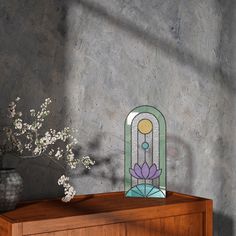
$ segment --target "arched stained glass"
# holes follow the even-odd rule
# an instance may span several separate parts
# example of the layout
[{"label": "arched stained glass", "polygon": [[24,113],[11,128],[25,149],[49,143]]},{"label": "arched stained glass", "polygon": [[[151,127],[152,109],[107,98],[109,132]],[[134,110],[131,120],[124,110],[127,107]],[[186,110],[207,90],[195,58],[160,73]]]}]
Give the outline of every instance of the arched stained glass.
[{"label": "arched stained glass", "polygon": [[145,105],[146,106],[141,106],[134,109],[129,113],[125,121],[125,164],[124,162],[125,170],[125,195],[128,197],[147,197],[166,198],[166,124],[165,119],[161,112],[154,107]]}]

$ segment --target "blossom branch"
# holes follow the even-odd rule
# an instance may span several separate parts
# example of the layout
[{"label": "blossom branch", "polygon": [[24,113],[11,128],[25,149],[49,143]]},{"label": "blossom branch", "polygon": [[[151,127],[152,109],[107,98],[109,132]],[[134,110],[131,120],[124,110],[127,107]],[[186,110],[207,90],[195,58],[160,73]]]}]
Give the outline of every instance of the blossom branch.
[{"label": "blossom branch", "polygon": [[[9,152],[15,151],[19,153],[21,157],[25,159],[32,158],[36,158],[44,156],[50,159],[64,170],[66,170],[65,166],[64,166],[57,161],[64,160],[71,169],[75,169],[79,163],[83,164],[85,168],[90,169],[95,162],[88,156],[80,157],[81,158],[76,157],[73,150],[78,141],[72,134],[75,130],[66,127],[59,131],[51,129],[42,134],[41,129],[46,118],[50,113],[48,106],[52,102],[50,98],[45,99],[41,106],[39,111],[32,109],[30,110],[31,122],[25,122],[22,117],[22,112],[17,111],[17,104],[21,98],[18,97],[8,105],[8,116],[10,120],[10,125],[6,126],[2,129],[7,137],[8,146],[3,143],[0,147],[0,155]],[[62,200],[65,201],[69,201],[75,194],[75,190],[69,183],[69,178],[63,175],[58,181],[58,184],[64,186],[65,196]]]}]

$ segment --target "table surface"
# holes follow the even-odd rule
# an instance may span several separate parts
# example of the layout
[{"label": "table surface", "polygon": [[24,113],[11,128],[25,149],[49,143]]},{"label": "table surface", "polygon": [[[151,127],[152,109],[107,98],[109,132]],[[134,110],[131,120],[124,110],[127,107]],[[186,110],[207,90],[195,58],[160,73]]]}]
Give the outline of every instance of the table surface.
[{"label": "table surface", "polygon": [[125,197],[124,192],[114,192],[112,193],[90,194],[88,195],[76,196],[71,202],[67,203],[62,203],[60,199],[52,200],[44,200],[29,202],[21,203],[15,210],[0,214],[0,218],[1,217],[13,223],[22,222],[42,220],[53,219],[59,218],[93,214],[105,212],[110,212],[126,210],[131,209],[144,208],[156,206],[161,206],[172,205],[191,202],[204,201],[208,199],[172,192],[167,192],[167,198],[162,199],[160,198],[130,198]]}]

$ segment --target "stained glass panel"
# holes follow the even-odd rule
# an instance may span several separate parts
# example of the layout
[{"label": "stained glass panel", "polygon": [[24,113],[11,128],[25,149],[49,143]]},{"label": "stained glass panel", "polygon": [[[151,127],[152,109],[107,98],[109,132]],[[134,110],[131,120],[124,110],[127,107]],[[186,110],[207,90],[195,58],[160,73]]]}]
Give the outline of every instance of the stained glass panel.
[{"label": "stained glass panel", "polygon": [[132,110],[127,117],[125,123],[125,192],[127,197],[153,197],[164,198],[166,195],[166,133],[166,124],[165,119],[161,112],[155,108],[150,106],[141,106]]}]

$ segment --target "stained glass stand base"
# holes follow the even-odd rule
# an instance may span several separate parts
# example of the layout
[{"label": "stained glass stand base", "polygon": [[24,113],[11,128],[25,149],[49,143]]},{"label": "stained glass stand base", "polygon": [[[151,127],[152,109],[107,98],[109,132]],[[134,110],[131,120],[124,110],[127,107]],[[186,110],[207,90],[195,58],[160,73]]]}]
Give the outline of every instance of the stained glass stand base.
[{"label": "stained glass stand base", "polygon": [[126,194],[127,197],[139,197],[156,198],[165,198],[165,196],[164,192],[160,189],[150,184],[138,184],[131,188]]}]

